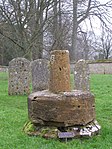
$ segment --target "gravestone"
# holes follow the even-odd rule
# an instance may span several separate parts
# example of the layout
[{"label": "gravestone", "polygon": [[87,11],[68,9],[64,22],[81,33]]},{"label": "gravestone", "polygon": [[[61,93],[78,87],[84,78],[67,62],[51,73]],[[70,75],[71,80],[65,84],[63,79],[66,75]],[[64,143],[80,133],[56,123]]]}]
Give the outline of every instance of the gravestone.
[{"label": "gravestone", "polygon": [[90,72],[89,71],[89,67],[85,60],[79,60],[75,65],[74,78],[75,82],[74,80],[75,84],[76,85],[74,85],[76,90],[89,91],[90,91],[90,83],[89,78]]},{"label": "gravestone", "polygon": [[44,59],[38,59],[36,60],[32,62],[31,61],[31,66],[32,80],[32,89],[34,93],[36,91],[48,89],[49,75],[49,61]]},{"label": "gravestone", "polygon": [[9,75],[8,90],[8,94],[11,95],[20,95],[29,94],[30,92],[30,79],[31,81],[30,76],[30,61],[26,60],[28,59],[22,58],[16,58],[12,60],[9,63]]}]

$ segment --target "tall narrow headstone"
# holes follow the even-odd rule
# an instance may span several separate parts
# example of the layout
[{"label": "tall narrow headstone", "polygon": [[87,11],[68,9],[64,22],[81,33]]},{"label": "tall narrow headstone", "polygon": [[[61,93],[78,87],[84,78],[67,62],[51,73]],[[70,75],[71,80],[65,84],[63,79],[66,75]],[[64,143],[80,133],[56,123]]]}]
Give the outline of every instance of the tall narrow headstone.
[{"label": "tall narrow headstone", "polygon": [[32,88],[33,92],[39,91],[43,90],[48,89],[49,77],[49,61],[44,59],[38,59],[32,62],[31,63],[32,80]]},{"label": "tall narrow headstone", "polygon": [[74,80],[75,84],[75,89],[78,90],[86,91],[90,91],[90,85],[89,78],[90,72],[89,71],[89,67],[85,60],[81,60],[83,59],[79,60],[75,65],[74,78],[75,82]]},{"label": "tall narrow headstone", "polygon": [[31,81],[30,76],[30,61],[26,60],[28,59],[22,58],[17,58],[13,59],[13,60],[9,62],[9,75],[8,90],[8,94],[11,95],[20,95],[29,94],[30,92],[30,79]]}]

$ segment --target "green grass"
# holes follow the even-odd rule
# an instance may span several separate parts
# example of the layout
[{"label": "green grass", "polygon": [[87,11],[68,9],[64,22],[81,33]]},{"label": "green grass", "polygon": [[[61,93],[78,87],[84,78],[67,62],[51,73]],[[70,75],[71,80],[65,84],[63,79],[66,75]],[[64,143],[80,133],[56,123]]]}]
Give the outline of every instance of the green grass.
[{"label": "green grass", "polygon": [[98,121],[102,127],[100,135],[92,137],[91,139],[82,139],[84,140],[79,139],[73,140],[66,143],[63,143],[58,140],[47,140],[43,138],[39,137],[30,137],[25,134],[22,130],[23,127],[25,123],[28,119],[27,108],[27,96],[8,96],[8,87],[7,74],[5,73],[0,73],[0,149],[112,149],[112,75],[92,75],[91,78],[91,91],[94,93],[96,101],[96,116]]}]

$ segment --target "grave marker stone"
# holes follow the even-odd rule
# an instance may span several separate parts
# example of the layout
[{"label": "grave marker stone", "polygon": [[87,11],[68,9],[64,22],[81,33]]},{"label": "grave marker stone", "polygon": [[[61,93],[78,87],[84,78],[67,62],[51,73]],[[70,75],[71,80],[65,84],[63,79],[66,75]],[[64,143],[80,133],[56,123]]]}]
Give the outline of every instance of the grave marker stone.
[{"label": "grave marker stone", "polygon": [[9,75],[8,90],[8,94],[11,95],[20,95],[29,94],[30,92],[30,67],[29,68],[30,64],[30,61],[24,58],[16,58],[12,60],[9,63]]},{"label": "grave marker stone", "polygon": [[48,89],[49,75],[49,61],[44,59],[38,59],[32,62],[31,63],[32,80],[32,88],[33,92],[38,91],[39,91],[43,90]]},{"label": "grave marker stone", "polygon": [[74,78],[75,82],[74,80],[75,84],[75,89],[78,90],[86,91],[90,91],[89,74],[90,76],[89,67],[85,60],[79,60],[75,65]]}]

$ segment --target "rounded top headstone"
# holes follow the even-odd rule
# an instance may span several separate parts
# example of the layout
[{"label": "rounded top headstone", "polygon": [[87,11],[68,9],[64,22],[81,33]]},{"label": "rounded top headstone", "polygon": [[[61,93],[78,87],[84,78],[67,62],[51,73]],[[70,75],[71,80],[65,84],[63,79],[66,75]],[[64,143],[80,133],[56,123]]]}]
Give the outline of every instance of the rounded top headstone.
[{"label": "rounded top headstone", "polygon": [[30,61],[24,58],[21,58],[20,57],[12,59],[9,63],[9,78],[8,85],[9,83],[8,91],[9,95],[18,95],[29,94],[30,92],[30,80],[31,82],[30,77]]},{"label": "rounded top headstone", "polygon": [[33,92],[39,91],[42,90],[48,89],[49,77],[49,61],[45,59],[38,59],[31,62],[31,67],[32,81],[32,86]]}]

